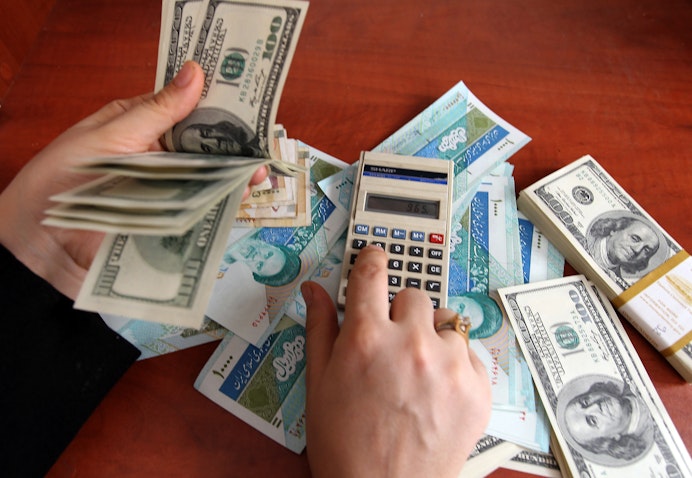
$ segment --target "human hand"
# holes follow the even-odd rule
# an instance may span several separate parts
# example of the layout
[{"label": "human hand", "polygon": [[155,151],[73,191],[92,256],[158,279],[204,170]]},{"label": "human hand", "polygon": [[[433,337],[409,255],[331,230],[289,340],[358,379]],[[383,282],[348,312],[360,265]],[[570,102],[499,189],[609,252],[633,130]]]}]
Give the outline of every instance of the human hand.
[{"label": "human hand", "polygon": [[344,320],[340,330],[337,323],[335,307],[329,295],[317,283],[303,283],[302,292],[307,304],[307,396],[306,401],[307,453],[314,477],[378,476],[407,477],[456,477],[488,423],[491,406],[490,384],[485,368],[460,334],[451,330],[435,331],[434,325],[456,315],[449,309],[434,310],[430,299],[419,289],[403,289],[389,305],[387,291],[387,256],[379,247],[369,246],[361,250],[349,277]]},{"label": "human hand", "polygon": [[[156,94],[151,93],[129,99],[114,101],[68,129],[26,164],[0,196],[0,242],[31,270],[70,298],[75,299],[103,237],[103,233],[47,227],[40,224],[44,217],[44,210],[51,206],[50,196],[71,189],[92,178],[72,172],[71,168],[82,164],[88,159],[102,156],[131,154],[161,150],[160,137],[175,124],[186,117],[197,105],[202,91],[204,75],[198,64],[189,61],[168,85]],[[266,167],[260,167],[249,184],[258,184],[267,176]]]}]

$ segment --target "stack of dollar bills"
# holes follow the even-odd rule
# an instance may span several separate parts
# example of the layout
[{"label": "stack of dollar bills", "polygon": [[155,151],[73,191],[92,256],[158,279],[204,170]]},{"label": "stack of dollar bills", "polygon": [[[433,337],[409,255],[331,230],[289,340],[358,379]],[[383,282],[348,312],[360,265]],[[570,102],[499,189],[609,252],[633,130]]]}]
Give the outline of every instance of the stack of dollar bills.
[{"label": "stack of dollar bills", "polygon": [[603,293],[582,275],[499,289],[499,294],[517,335],[519,343],[533,375],[537,389],[553,429],[551,448],[560,465],[563,476],[577,477],[692,476],[692,462],[688,451],[683,443],[614,310]]},{"label": "stack of dollar bills", "polygon": [[576,269],[596,284],[645,338],[656,347],[688,382],[692,382],[692,260],[681,247],[603,168],[593,157],[587,155],[553,173],[522,191],[518,199],[519,209],[538,226]]}]

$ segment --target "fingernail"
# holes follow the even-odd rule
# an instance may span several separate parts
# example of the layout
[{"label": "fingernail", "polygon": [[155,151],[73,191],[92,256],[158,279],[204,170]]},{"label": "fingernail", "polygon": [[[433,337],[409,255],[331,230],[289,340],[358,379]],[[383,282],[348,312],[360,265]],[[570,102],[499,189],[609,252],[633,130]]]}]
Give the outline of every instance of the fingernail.
[{"label": "fingernail", "polygon": [[313,294],[312,289],[309,283],[304,281],[301,285],[301,292],[306,305],[310,306],[311,303],[313,298]]},{"label": "fingernail", "polygon": [[187,61],[181,68],[178,73],[173,80],[174,85],[180,88],[184,88],[190,83],[194,76],[194,67],[191,61]]}]

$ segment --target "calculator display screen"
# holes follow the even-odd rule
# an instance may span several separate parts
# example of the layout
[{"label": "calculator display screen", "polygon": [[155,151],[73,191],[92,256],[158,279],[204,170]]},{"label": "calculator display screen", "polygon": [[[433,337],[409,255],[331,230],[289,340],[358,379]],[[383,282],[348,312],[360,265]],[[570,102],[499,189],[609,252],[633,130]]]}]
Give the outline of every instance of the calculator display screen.
[{"label": "calculator display screen", "polygon": [[425,201],[421,200],[387,196],[372,194],[368,194],[366,198],[364,209],[367,211],[406,215],[435,219],[439,219],[440,205],[440,201]]}]

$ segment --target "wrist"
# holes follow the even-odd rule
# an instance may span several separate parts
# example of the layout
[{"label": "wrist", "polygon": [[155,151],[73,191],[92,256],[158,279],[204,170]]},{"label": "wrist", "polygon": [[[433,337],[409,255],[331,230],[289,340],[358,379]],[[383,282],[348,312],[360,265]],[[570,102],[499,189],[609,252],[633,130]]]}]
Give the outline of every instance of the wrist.
[{"label": "wrist", "polygon": [[61,293],[74,299],[79,290],[84,274],[74,263],[52,235],[47,233],[45,228],[40,223],[42,217],[33,217],[31,209],[17,207],[18,204],[25,204],[15,180],[0,195],[0,215],[3,219],[0,225],[0,243],[31,271],[51,284]]}]

